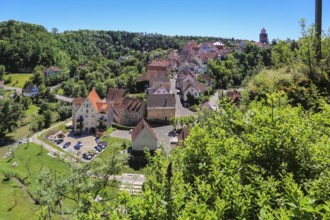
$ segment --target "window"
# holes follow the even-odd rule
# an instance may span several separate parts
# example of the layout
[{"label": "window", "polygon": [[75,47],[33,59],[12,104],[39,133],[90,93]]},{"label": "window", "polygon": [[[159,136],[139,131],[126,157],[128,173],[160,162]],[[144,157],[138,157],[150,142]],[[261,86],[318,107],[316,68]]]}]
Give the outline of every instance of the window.
[{"label": "window", "polygon": [[86,113],[88,113],[88,109],[86,109]]}]

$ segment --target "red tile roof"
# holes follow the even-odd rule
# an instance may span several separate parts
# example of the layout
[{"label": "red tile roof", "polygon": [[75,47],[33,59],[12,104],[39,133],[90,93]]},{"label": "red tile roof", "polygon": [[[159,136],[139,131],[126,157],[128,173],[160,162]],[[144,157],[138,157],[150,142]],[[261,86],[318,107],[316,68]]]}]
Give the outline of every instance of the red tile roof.
[{"label": "red tile roof", "polygon": [[116,102],[120,101],[120,99],[124,97],[126,91],[124,89],[110,88],[109,88],[106,99],[108,103],[109,102]]},{"label": "red tile roof", "polygon": [[161,66],[165,67],[170,65],[170,62],[167,60],[161,59],[157,59],[159,60],[154,60],[149,64],[146,66]]},{"label": "red tile roof", "polygon": [[154,130],[152,129],[144,119],[142,119],[136,126],[133,130],[131,134],[131,138],[133,142],[136,139],[140,133],[144,128],[147,129],[147,130],[152,136],[155,140],[158,140],[158,137]]},{"label": "red tile roof", "polygon": [[94,108],[95,110],[96,108],[97,112],[105,111],[106,113],[110,108],[110,104],[106,103],[103,102],[100,98],[96,92],[94,88],[90,91],[90,92],[87,98],[90,101]]},{"label": "red tile roof", "polygon": [[80,105],[81,104],[85,101],[85,99],[81,97],[80,97],[73,99],[72,104]]},{"label": "red tile roof", "polygon": [[164,71],[150,70],[149,69],[146,73],[141,75],[137,80],[138,81],[148,81],[153,78],[166,78],[166,72]]}]

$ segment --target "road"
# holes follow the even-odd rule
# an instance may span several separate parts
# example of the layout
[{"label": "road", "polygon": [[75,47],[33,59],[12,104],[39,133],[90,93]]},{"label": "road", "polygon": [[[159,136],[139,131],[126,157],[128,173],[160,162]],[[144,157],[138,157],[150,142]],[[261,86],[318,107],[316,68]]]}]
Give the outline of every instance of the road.
[{"label": "road", "polygon": [[55,98],[60,101],[71,103],[72,103],[73,99],[73,98],[68,97],[55,94]]},{"label": "road", "polygon": [[4,86],[4,89],[7,90],[16,90],[16,93],[19,95],[23,94],[22,93],[22,88],[12,87],[8,86]]},{"label": "road", "polygon": [[176,115],[174,116],[178,117],[185,116],[195,115],[195,112],[190,111],[188,108],[184,108],[181,103],[179,95],[178,96],[177,91],[175,87],[175,79],[170,79],[171,87],[171,91],[172,91],[174,95],[175,93],[176,103]]},{"label": "road", "polygon": [[214,109],[217,110],[215,109],[219,109],[219,105],[218,107],[219,101],[219,92],[217,91],[213,94],[215,95],[212,95],[209,101],[210,106]]},{"label": "road", "polygon": [[[55,97],[57,100],[69,103],[72,103],[73,99],[73,98],[68,97],[55,94]],[[23,94],[22,93],[22,88],[12,87],[8,86],[4,86],[4,89],[7,90],[16,90],[16,93],[19,95]],[[55,85],[57,86],[50,87],[51,92],[52,91],[58,87],[62,85],[61,84],[59,85]]]}]

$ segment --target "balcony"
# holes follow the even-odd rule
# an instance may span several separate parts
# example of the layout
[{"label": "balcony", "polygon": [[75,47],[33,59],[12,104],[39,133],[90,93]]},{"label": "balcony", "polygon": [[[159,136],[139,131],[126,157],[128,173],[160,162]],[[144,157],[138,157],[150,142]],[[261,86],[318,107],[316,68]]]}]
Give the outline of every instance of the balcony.
[{"label": "balcony", "polygon": [[98,118],[98,121],[103,122],[107,122],[107,118],[103,116],[102,116]]},{"label": "balcony", "polygon": [[76,129],[82,129],[83,128],[83,124],[81,123],[76,125]]},{"label": "balcony", "polygon": [[78,117],[76,121],[79,122],[83,122],[84,120],[84,118],[83,117],[79,117],[79,119]]}]

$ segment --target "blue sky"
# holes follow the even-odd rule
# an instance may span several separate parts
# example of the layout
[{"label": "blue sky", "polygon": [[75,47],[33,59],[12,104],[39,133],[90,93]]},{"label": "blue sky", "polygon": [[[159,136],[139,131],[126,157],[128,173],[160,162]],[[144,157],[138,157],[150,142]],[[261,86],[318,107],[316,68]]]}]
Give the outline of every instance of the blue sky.
[{"label": "blue sky", "polygon": [[[57,27],[59,31],[84,29],[103,30],[123,30],[137,32],[157,33],[171,35],[188,35],[213,36],[229,38],[233,37],[239,39],[257,40],[261,29],[265,27],[269,35],[269,39],[284,39],[288,38],[297,39],[300,35],[299,18],[306,18],[308,24],[314,24],[315,0],[195,0],[82,0],[0,0],[0,22],[11,19],[43,25],[49,30],[53,27]],[[323,0],[323,30],[327,31],[330,26],[330,0]]]}]

